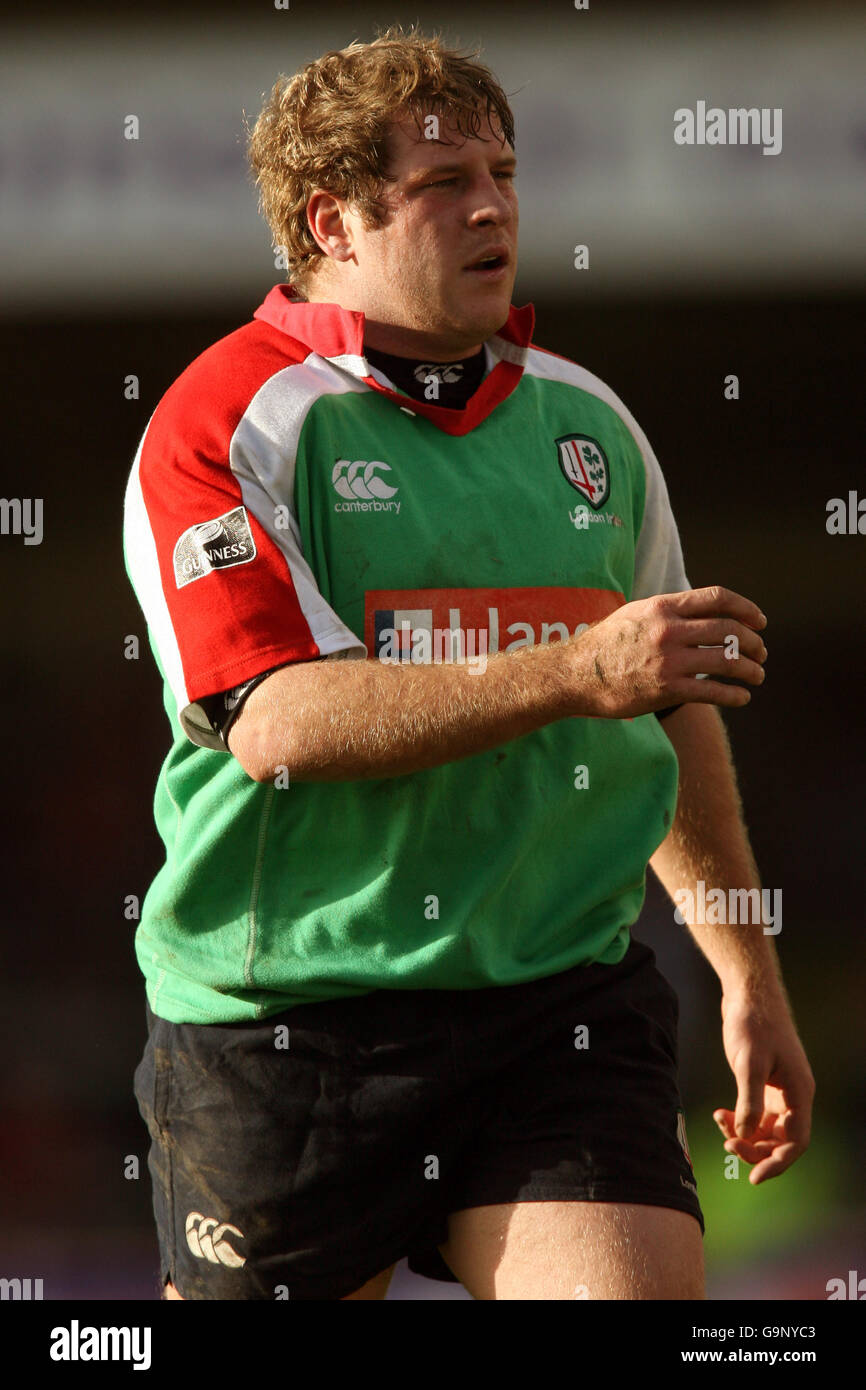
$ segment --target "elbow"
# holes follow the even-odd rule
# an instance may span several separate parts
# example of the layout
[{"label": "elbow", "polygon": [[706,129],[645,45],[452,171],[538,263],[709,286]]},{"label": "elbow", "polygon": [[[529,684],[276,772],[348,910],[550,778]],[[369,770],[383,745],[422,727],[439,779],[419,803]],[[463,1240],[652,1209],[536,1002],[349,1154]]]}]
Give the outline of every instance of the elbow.
[{"label": "elbow", "polygon": [[272,770],[268,764],[260,761],[251,763],[246,760],[241,764],[250,778],[256,783],[263,784],[275,780],[277,773],[277,769]]},{"label": "elbow", "polygon": [[258,721],[239,718],[230,731],[227,740],[230,751],[252,781],[263,784],[283,778],[287,785],[291,775],[290,770],[291,758],[286,749],[275,751],[269,726]]}]

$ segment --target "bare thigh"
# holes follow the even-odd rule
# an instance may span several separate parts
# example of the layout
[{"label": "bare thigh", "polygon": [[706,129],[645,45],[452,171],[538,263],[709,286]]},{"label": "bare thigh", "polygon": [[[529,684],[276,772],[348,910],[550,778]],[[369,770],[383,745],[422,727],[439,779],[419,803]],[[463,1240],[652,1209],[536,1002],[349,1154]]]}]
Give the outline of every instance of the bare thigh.
[{"label": "bare thigh", "polygon": [[470,1294],[480,1300],[650,1299],[677,1300],[705,1298],[702,1233],[697,1219],[683,1211],[640,1204],[550,1201],[513,1203],[470,1208],[450,1213],[448,1240],[439,1247],[445,1261]]},{"label": "bare thigh", "polygon": [[[363,1300],[368,1301],[385,1299],[395,1266],[393,1265],[365,1283],[362,1287],[346,1296],[340,1301],[351,1300]],[[169,1281],[165,1286],[164,1297],[167,1301],[186,1301]]]}]

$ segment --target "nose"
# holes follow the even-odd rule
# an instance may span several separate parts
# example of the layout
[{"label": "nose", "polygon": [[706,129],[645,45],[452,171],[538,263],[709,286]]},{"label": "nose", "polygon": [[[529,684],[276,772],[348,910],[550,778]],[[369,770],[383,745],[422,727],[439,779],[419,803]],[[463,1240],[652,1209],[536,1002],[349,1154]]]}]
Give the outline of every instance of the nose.
[{"label": "nose", "polygon": [[475,191],[473,211],[470,215],[470,222],[473,224],[493,222],[497,225],[507,224],[516,214],[515,200],[506,197],[505,192],[492,175],[489,174],[481,179]]}]

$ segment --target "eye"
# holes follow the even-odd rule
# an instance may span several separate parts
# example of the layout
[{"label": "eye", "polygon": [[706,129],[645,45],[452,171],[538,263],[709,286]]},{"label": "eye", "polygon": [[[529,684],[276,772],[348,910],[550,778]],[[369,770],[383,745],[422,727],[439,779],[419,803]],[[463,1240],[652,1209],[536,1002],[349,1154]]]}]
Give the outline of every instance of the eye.
[{"label": "eye", "polygon": [[[453,177],[449,177],[428,182],[424,187],[433,187],[448,186],[456,184],[458,180]],[[502,170],[496,172],[495,176],[501,178],[512,181],[516,178],[516,171],[510,171]]]}]

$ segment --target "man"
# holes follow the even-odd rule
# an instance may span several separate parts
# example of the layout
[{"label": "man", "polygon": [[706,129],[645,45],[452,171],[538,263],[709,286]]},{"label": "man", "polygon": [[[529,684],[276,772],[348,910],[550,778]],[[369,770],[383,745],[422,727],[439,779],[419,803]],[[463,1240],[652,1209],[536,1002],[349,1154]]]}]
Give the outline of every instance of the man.
[{"label": "man", "polygon": [[[488,70],[421,35],[396,30],[324,57],[275,87],[252,133],[250,152],[269,226],[286,253],[292,284],[273,289],[250,323],[202,354],[168,391],[149,422],[129,481],[125,538],[129,574],[147,616],[174,739],[158,783],[155,811],[168,856],[145,901],[136,949],[148,986],[150,1034],[135,1089],[152,1138],[150,1163],[167,1298],[383,1299],[398,1259],[433,1277],[459,1279],[476,1298],[701,1298],[703,1223],[676,1084],[677,999],[645,946],[630,940],[650,861],[666,888],[758,886],[717,706],[743,707],[763,677],[765,619],[753,602],[722,588],[690,591],[660,468],[640,428],[608,387],[577,365],[531,345],[533,309],[512,307],[518,228],[513,122],[505,95]],[[688,924],[722,983],[723,1043],[738,1086],[736,1109],[715,1112],[728,1149],[753,1165],[752,1182],[781,1173],[807,1146],[813,1081],[788,1008],[774,951],[760,924],[709,926]]]}]

